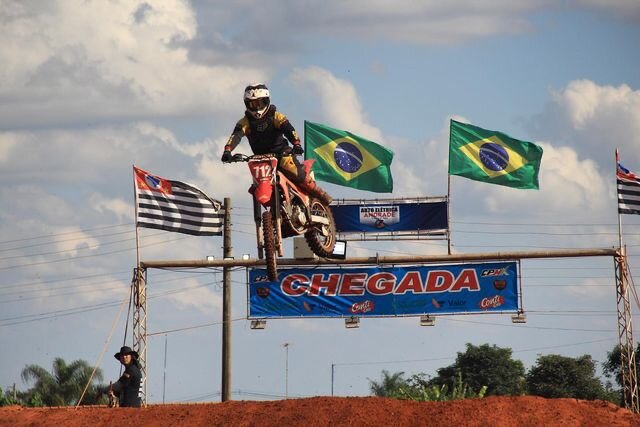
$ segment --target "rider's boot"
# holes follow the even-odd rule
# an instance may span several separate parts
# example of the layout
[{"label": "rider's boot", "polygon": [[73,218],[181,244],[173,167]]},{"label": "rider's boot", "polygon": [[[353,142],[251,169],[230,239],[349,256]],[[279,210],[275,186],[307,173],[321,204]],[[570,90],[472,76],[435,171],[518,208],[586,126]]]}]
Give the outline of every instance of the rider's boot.
[{"label": "rider's boot", "polygon": [[329,205],[333,200],[331,196],[317,185],[316,182],[309,179],[307,179],[302,185],[305,190],[313,197],[319,199],[327,205]]}]

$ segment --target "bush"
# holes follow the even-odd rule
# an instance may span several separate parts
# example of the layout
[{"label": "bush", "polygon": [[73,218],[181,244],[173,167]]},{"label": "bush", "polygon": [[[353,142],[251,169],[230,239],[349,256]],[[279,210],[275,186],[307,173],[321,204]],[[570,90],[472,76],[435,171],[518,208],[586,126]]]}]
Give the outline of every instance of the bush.
[{"label": "bush", "polygon": [[[440,386],[434,384],[430,385],[418,380],[418,384],[412,387],[402,388],[399,389],[400,398],[417,401],[443,401],[456,400],[470,398],[483,398],[487,390],[487,386],[482,386],[477,392],[473,392],[468,385],[463,382],[461,372],[458,372],[456,380],[452,384],[451,391],[446,383]],[[412,377],[415,379],[418,377]]]}]

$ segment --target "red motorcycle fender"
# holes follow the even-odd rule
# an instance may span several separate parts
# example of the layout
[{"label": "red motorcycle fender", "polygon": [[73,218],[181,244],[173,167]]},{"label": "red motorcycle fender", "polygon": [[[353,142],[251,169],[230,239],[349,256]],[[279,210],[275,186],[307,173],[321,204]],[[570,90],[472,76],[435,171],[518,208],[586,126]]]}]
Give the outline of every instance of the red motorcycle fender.
[{"label": "red motorcycle fender", "polygon": [[312,166],[315,161],[315,159],[309,159],[305,160],[303,165],[306,177],[307,176],[309,176],[311,171]]},{"label": "red motorcycle fender", "polygon": [[271,183],[266,181],[261,181],[257,186],[254,192],[254,196],[262,205],[267,205],[271,199],[273,190],[273,187]]}]

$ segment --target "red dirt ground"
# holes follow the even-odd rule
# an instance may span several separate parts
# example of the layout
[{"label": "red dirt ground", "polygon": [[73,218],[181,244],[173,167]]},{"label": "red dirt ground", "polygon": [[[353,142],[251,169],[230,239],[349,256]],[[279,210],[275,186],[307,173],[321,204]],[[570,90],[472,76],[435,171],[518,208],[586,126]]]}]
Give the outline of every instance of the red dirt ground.
[{"label": "red dirt ground", "polygon": [[152,405],[142,409],[124,408],[111,409],[104,407],[62,408],[24,408],[16,406],[0,408],[0,426],[37,426],[41,425],[80,426],[210,426],[214,425],[235,426],[413,426],[519,426],[559,425],[563,427],[580,426],[640,426],[640,416],[607,402],[570,399],[549,399],[527,396],[523,397],[493,397],[443,402],[418,402],[370,397],[338,398],[322,397],[264,402],[236,401],[221,403]]}]

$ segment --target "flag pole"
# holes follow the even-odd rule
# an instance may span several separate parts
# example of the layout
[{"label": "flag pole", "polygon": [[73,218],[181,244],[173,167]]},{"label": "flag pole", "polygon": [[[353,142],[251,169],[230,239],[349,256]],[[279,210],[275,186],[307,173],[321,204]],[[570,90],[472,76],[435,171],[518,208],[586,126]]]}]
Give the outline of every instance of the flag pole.
[{"label": "flag pole", "polygon": [[621,216],[619,208],[620,205],[619,196],[617,185],[618,178],[617,177],[619,158],[618,148],[616,147],[615,153],[616,161],[616,195],[618,199],[617,201],[618,223],[619,248],[622,250],[622,227]]},{"label": "flag pole", "polygon": [[447,175],[448,179],[447,188],[447,235],[448,255],[452,255],[451,246],[451,227],[450,216],[451,194],[451,181],[450,177],[451,177],[450,171],[451,153],[451,118],[450,120],[450,138],[448,152],[448,166]]},{"label": "flag pole", "polygon": [[448,226],[447,233],[448,255],[452,255],[451,246],[451,231],[450,214],[451,196],[450,198],[451,190],[451,181],[450,177],[449,170],[447,174],[448,178],[447,203],[447,228]]},{"label": "flag pole", "polygon": [[136,250],[136,268],[139,269],[140,267],[140,262],[139,241],[139,233],[137,224],[138,212],[138,198],[136,188],[137,188],[136,183],[135,165],[131,165],[133,166],[133,181],[134,203],[134,226],[135,230]]}]

